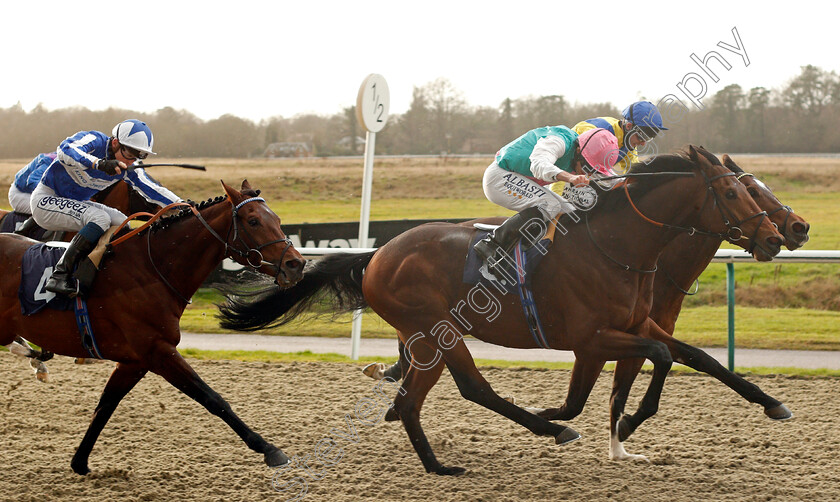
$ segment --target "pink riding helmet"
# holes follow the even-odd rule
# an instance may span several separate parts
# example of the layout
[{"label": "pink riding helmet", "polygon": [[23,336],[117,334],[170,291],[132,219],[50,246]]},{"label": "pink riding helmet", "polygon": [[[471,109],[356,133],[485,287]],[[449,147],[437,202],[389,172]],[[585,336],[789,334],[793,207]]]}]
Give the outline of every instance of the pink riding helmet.
[{"label": "pink riding helmet", "polygon": [[594,169],[605,176],[612,176],[616,174],[611,167],[618,161],[619,152],[619,148],[616,137],[607,129],[595,128],[585,132],[578,137],[578,143],[581,149],[581,153],[586,162]]}]

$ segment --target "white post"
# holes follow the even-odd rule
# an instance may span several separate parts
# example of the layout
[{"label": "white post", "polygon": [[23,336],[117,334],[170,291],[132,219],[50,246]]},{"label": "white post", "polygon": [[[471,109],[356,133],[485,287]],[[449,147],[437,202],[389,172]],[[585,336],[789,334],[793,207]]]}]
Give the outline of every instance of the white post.
[{"label": "white post", "polygon": [[[367,247],[369,228],[371,195],[372,195],[373,160],[375,148],[375,132],[368,131],[366,134],[366,143],[364,157],[364,165],[360,222],[357,247],[363,248]],[[359,359],[360,340],[362,321],[362,310],[356,310],[353,315],[353,319],[351,335],[351,357],[354,361]]]},{"label": "white post", "polygon": [[[373,163],[376,133],[382,129],[387,121],[389,109],[389,89],[383,76],[376,74],[370,74],[363,82],[358,92],[356,111],[358,120],[367,132],[364,159],[364,168],[359,233],[357,247],[362,248],[368,247],[368,241],[373,171]],[[362,319],[362,310],[356,310],[353,316],[351,336],[351,357],[354,361],[359,359],[359,355]]]}]

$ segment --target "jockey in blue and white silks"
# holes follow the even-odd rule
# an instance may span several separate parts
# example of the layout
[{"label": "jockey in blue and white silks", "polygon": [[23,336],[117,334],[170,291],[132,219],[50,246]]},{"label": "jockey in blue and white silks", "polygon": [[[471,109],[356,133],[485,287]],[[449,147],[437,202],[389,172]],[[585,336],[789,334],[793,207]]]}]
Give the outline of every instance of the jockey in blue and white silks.
[{"label": "jockey in blue and white silks", "polygon": [[73,267],[90,252],[107,229],[124,221],[126,216],[117,210],[89,200],[92,196],[119,181],[124,179],[149,201],[164,206],[180,200],[176,195],[156,182],[140,167],[129,167],[153,152],[153,135],[145,123],[132,119],[117,124],[110,137],[99,131],[81,131],[65,139],[56,150],[57,157],[45,171],[31,197],[31,212],[36,222],[46,230],[73,231],[78,233],[45,286],[47,290],[71,296],[78,295],[77,283],[72,276]]}]

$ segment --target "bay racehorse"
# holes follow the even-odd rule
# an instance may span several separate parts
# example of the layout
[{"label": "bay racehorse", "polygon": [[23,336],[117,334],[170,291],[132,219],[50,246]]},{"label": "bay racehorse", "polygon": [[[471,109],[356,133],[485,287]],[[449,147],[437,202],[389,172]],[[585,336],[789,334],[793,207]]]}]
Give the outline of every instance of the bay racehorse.
[{"label": "bay racehorse", "polygon": [[[91,324],[101,356],[117,363],[106,385],[87,431],[71,462],[72,469],[79,474],[89,473],[88,459],[97,438],[121,400],[149,371],[157,374],[227,423],[253,451],[262,453],[268,466],[284,465],[289,460],[281,450],[250,429],[231,409],[230,405],[201,379],[176,349],[180,339],[179,320],[189,299],[225,256],[268,275],[282,288],[293,286],[302,276],[304,260],[282,231],[279,218],[245,181],[240,192],[222,183],[226,196],[186,208],[177,215],[161,219],[138,234],[133,231],[113,241],[113,256],[103,260],[86,301]],[[0,234],[0,315],[1,321],[0,344],[8,344],[19,335],[55,353],[73,357],[87,357],[89,353],[82,344],[73,312],[46,308],[33,315],[23,316],[18,298],[21,258],[33,240],[11,234]]]},{"label": "bay racehorse", "polygon": [[[701,234],[680,234],[663,249],[657,264],[658,270],[654,276],[653,295],[650,318],[667,333],[673,336],[676,322],[684,300],[698,285],[698,278],[712,260],[722,241],[720,236]],[[723,163],[747,189],[751,197],[783,234],[786,248],[793,250],[801,247],[808,239],[809,224],[788,206],[781,203],[772,191],[753,174],[745,172],[727,155],[723,155]],[[622,443],[633,430],[618,430],[617,425],[622,416],[631,387],[643,364],[645,359],[625,359],[617,361],[611,400],[609,457],[614,460],[646,459],[642,456],[626,453]],[[592,389],[604,366],[604,361],[578,361],[574,365],[565,402],[558,408],[543,409],[531,407],[527,409],[549,420],[570,420],[581,413]],[[739,376],[720,368],[715,368],[714,375],[749,401],[761,404],[770,418],[785,419],[791,416],[779,402]],[[383,376],[384,365],[378,362],[379,368],[369,365],[365,372],[374,378]],[[503,219],[482,219],[461,223],[470,226],[476,222],[499,224]],[[721,165],[720,160],[704,150],[698,149],[712,164]],[[408,369],[404,346],[400,344],[400,366]]]},{"label": "bay racehorse", "polygon": [[[578,360],[597,361],[645,358],[654,363],[653,375],[639,410],[649,417],[656,412],[665,378],[674,360],[704,372],[714,360],[698,349],[673,339],[650,319],[654,267],[663,248],[681,232],[707,232],[732,238],[749,236],[737,242],[765,262],[779,252],[783,239],[729,169],[713,164],[693,146],[683,155],[663,155],[638,168],[637,174],[618,189],[598,192],[598,203],[575,222],[569,214],[560,219],[563,235],[554,239],[531,282],[534,302],[541,318],[545,345],[557,350],[573,350]],[[331,310],[351,310],[368,306],[395,328],[411,355],[411,365],[388,418],[401,420],[427,472],[448,475],[464,473],[464,468],[443,466],[436,458],[418,419],[426,395],[447,366],[463,397],[508,417],[538,435],[552,436],[559,445],[580,438],[574,430],[531,413],[498,396],[477,369],[463,340],[463,331],[489,343],[518,348],[535,348],[543,346],[529,328],[518,295],[502,293],[483,283],[473,285],[462,282],[466,258],[477,231],[461,225],[431,223],[406,231],[372,253],[328,255],[307,270],[298,286],[285,291],[267,290],[262,296],[246,299],[230,296],[219,312],[225,328],[258,329],[291,321],[326,296],[337,299]]]}]

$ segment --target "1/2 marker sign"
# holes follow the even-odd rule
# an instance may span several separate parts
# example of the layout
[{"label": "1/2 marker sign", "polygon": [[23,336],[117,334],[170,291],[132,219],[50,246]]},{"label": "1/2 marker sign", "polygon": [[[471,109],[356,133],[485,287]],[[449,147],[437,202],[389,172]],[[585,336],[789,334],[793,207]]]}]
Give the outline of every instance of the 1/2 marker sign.
[{"label": "1/2 marker sign", "polygon": [[367,131],[374,133],[378,132],[383,129],[387,121],[389,114],[389,89],[384,77],[378,74],[371,74],[366,77],[361,86],[357,97],[356,111],[358,120]]}]

